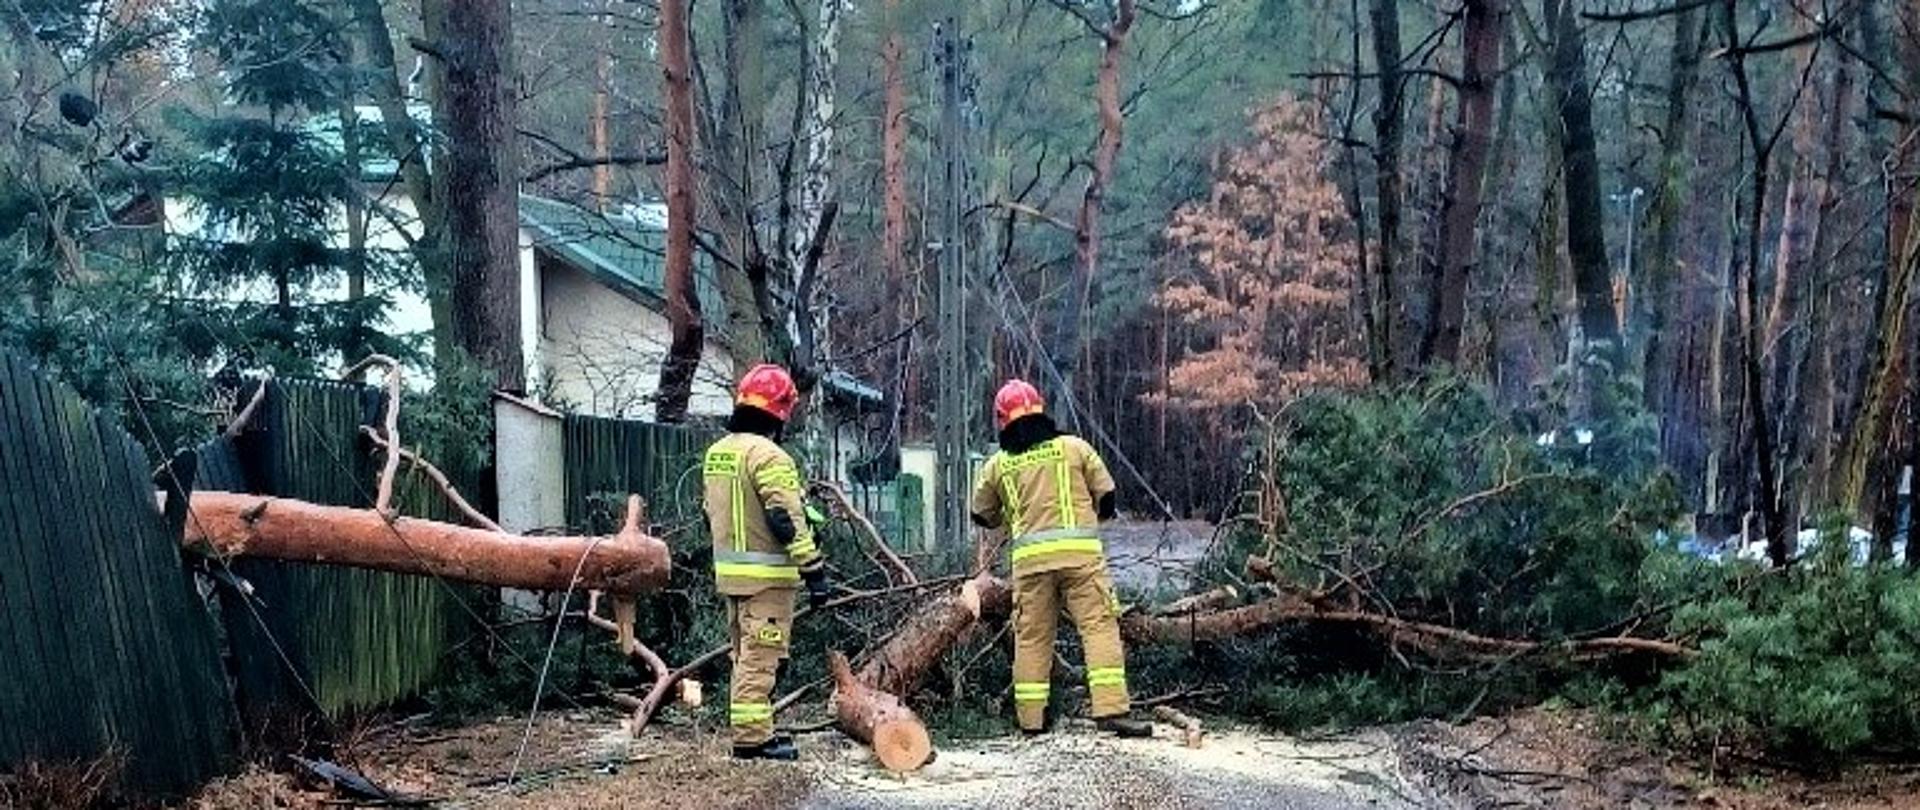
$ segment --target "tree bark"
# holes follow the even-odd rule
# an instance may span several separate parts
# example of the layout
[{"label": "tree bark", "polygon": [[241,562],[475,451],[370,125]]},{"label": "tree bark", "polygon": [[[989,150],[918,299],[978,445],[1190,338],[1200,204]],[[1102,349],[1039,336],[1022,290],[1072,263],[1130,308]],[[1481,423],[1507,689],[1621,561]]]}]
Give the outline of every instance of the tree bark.
[{"label": "tree bark", "polygon": [[1577,4],[1570,0],[1544,0],[1549,26],[1553,32],[1553,52],[1548,77],[1559,106],[1561,149],[1564,165],[1566,242],[1578,301],[1578,325],[1581,331],[1579,353],[1571,362],[1584,365],[1589,358],[1600,361],[1600,380],[1592,380],[1593,374],[1582,372],[1584,401],[1602,419],[1610,417],[1610,378],[1621,371],[1620,329],[1613,300],[1612,274],[1605,241],[1606,214],[1592,119],[1592,91],[1587,74],[1584,37],[1579,26]]},{"label": "tree bark", "polygon": [[[417,121],[413,118],[397,70],[391,34],[380,0],[352,0],[353,18],[361,37],[360,52],[369,72],[368,90],[382,117],[382,127],[389,149],[397,162],[401,184],[413,208],[420,236],[411,240],[410,248],[422,275],[433,330],[432,343],[435,358],[451,357],[455,349],[450,281],[437,236],[442,221],[433,196],[433,184],[424,159],[427,147]],[[423,17],[431,10],[432,0],[422,6]]]},{"label": "tree bark", "polygon": [[655,591],[666,585],[672,563],[665,543],[630,526],[614,537],[525,537],[419,519],[398,518],[390,522],[374,510],[318,505],[296,500],[214,491],[194,492],[182,542],[188,550],[225,557],[238,556],[341,565],[531,590],[565,591],[569,586],[627,596]]},{"label": "tree bark", "polygon": [[1464,7],[1463,62],[1461,97],[1453,140],[1449,148],[1447,186],[1443,194],[1438,254],[1429,275],[1440,280],[1432,289],[1430,326],[1422,348],[1422,364],[1439,362],[1457,366],[1465,318],[1466,290],[1474,263],[1486,162],[1490,150],[1496,73],[1499,69],[1504,11],[1504,0],[1467,0]]},{"label": "tree bark", "polygon": [[1102,239],[1100,221],[1106,192],[1123,139],[1124,119],[1120,91],[1120,71],[1128,37],[1136,16],[1135,0],[1118,0],[1113,19],[1100,33],[1103,49],[1097,76],[1096,91],[1100,129],[1075,227],[1076,270],[1060,312],[1057,361],[1069,390],[1059,394],[1070,397],[1073,380],[1079,366],[1083,339],[1082,323],[1089,316],[1092,283],[1097,274]]},{"label": "tree bark", "polygon": [[496,387],[517,392],[525,388],[525,365],[520,342],[520,308],[518,196],[517,85],[510,0],[474,0],[450,9],[447,0],[433,0],[422,7],[434,16],[430,35],[440,58],[434,60],[441,90],[434,100],[435,121],[444,138],[444,160],[433,174],[436,200],[461,199],[462,205],[447,205],[441,213],[443,252],[449,272],[452,334],[456,343],[493,375]]},{"label": "tree bark", "polygon": [[870,746],[883,766],[894,772],[911,772],[925,765],[933,755],[932,743],[924,724],[916,714],[893,695],[864,684],[853,673],[844,655],[836,651],[829,653],[829,669],[835,684],[832,703],[839,727],[850,736]]},{"label": "tree bark", "polygon": [[1128,642],[1177,645],[1223,640],[1270,630],[1283,624],[1313,623],[1354,625],[1370,631],[1395,648],[1415,650],[1438,659],[1476,661],[1503,660],[1532,655],[1564,655],[1578,661],[1632,653],[1641,653],[1672,657],[1689,657],[1694,651],[1674,642],[1626,636],[1586,640],[1553,642],[1487,637],[1454,628],[1361,611],[1334,609],[1316,605],[1296,594],[1285,594],[1243,607],[1210,613],[1176,617],[1155,617],[1132,613],[1121,620],[1122,634]]},{"label": "tree bark", "polygon": [[764,146],[762,117],[765,109],[763,18],[761,0],[727,0],[722,8],[724,69],[727,85],[719,103],[717,120],[709,124],[715,158],[705,176],[711,196],[720,226],[722,243],[736,266],[719,269],[727,301],[730,332],[744,357],[774,358],[768,335],[764,334],[754,281],[767,275],[772,261],[766,251],[761,222],[754,215],[757,158]]},{"label": "tree bark", "polygon": [[655,403],[655,419],[663,424],[685,421],[704,344],[704,325],[693,275],[693,233],[695,221],[693,162],[694,133],[690,78],[688,0],[662,0],[659,29],[667,119],[666,203],[668,216],[665,264],[665,299],[672,340],[661,368]]},{"label": "tree bark", "polygon": [[966,583],[955,593],[939,598],[918,611],[914,617],[873,651],[858,673],[860,681],[878,690],[895,695],[911,695],[934,665],[966,636],[983,617],[1004,617],[1011,612],[1011,591],[1004,580],[983,574]]},{"label": "tree bark", "polygon": [[1743,258],[1742,305],[1742,374],[1746,413],[1753,444],[1753,459],[1759,478],[1758,506],[1763,519],[1768,557],[1775,567],[1784,567],[1792,556],[1788,538],[1792,529],[1787,523],[1784,509],[1785,497],[1780,483],[1776,439],[1771,421],[1770,396],[1765,382],[1759,269],[1761,239],[1771,173],[1771,157],[1776,141],[1763,133],[1738,30],[1737,0],[1724,0],[1721,11],[1727,65],[1736,84],[1738,102],[1753,160],[1747,212],[1746,247]]},{"label": "tree bark", "polygon": [[590,141],[596,163],[592,171],[592,192],[596,210],[605,212],[611,199],[612,183],[610,153],[609,112],[611,89],[612,49],[610,20],[607,15],[610,0],[603,0],[601,12],[596,19],[597,34],[592,105],[590,116]]},{"label": "tree bark", "polygon": [[[1867,376],[1850,422],[1839,478],[1840,502],[1859,521],[1872,521],[1883,508],[1881,493],[1885,489],[1872,483],[1875,477],[1897,476],[1897,462],[1889,458],[1893,422],[1903,386],[1911,324],[1906,323],[1916,275],[1920,268],[1920,206],[1915,205],[1916,182],[1920,182],[1920,149],[1914,142],[1920,135],[1920,102],[1909,101],[1887,162],[1888,257],[1882,283],[1877,287],[1876,328],[1865,362]],[[1888,27],[1896,34],[1887,45],[1903,67],[1901,73],[1910,88],[1920,77],[1920,46],[1897,32],[1920,30],[1920,8],[1909,2],[1899,4],[1898,21]],[[1892,92],[1877,95],[1877,102],[1886,103],[1896,97]]]},{"label": "tree bark", "polygon": [[1676,249],[1685,198],[1689,195],[1692,157],[1688,151],[1693,125],[1690,95],[1699,73],[1703,15],[1693,8],[1673,15],[1673,43],[1670,53],[1664,129],[1662,133],[1659,182],[1652,201],[1650,250],[1646,264],[1649,289],[1644,346],[1646,375],[1644,400],[1650,412],[1664,416],[1678,360],[1679,337],[1667,331],[1680,325],[1680,296],[1674,282],[1679,273]]},{"label": "tree bark", "polygon": [[[899,0],[885,0],[883,7],[886,36],[882,52],[883,79],[882,158],[883,186],[883,236],[881,257],[889,300],[893,303],[893,326],[898,329],[911,322],[912,305],[907,272],[908,237],[907,160],[906,152],[907,122],[905,77],[902,67],[903,49]],[[904,364],[909,343],[903,341],[900,355]]]},{"label": "tree bark", "polygon": [[1795,369],[1804,369],[1793,400],[1795,417],[1788,422],[1796,428],[1795,457],[1804,461],[1799,509],[1802,514],[1826,505],[1829,499],[1828,478],[1832,464],[1832,449],[1836,440],[1833,351],[1832,305],[1838,281],[1836,247],[1832,215],[1840,200],[1837,188],[1843,182],[1854,93],[1850,55],[1836,52],[1822,107],[1823,124],[1818,150],[1822,160],[1813,207],[1813,234],[1808,273],[1809,293],[1804,337],[1795,342]]},{"label": "tree bark", "polygon": [[1394,323],[1398,316],[1399,254],[1403,197],[1404,193],[1400,165],[1404,126],[1404,90],[1398,0],[1372,0],[1371,10],[1372,33],[1371,42],[1379,85],[1379,104],[1374,114],[1375,134],[1373,150],[1377,204],[1376,296],[1375,339],[1387,356],[1386,366],[1395,379],[1410,371],[1400,350]]}]

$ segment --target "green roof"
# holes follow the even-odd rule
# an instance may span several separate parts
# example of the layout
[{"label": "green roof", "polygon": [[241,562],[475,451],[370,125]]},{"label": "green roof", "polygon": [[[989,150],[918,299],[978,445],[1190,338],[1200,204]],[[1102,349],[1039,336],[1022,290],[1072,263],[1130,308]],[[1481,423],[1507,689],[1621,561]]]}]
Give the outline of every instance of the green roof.
[{"label": "green roof", "polygon": [[[625,213],[600,213],[559,201],[523,193],[519,201],[519,222],[532,235],[534,248],[545,251],[592,275],[595,279],[651,308],[664,308],[664,217],[653,217],[643,208],[637,215]],[[727,310],[710,256],[696,251],[694,258],[695,285],[708,335],[724,336],[728,323]]]}]

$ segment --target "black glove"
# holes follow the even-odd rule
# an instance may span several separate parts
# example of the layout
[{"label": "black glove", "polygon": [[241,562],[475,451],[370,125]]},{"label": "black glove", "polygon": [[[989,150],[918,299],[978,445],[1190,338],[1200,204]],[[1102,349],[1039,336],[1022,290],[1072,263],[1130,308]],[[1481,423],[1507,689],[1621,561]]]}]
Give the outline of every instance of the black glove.
[{"label": "black glove", "polygon": [[811,569],[802,571],[802,576],[808,591],[808,601],[810,607],[817,610],[823,608],[833,595],[824,567],[816,567]]}]

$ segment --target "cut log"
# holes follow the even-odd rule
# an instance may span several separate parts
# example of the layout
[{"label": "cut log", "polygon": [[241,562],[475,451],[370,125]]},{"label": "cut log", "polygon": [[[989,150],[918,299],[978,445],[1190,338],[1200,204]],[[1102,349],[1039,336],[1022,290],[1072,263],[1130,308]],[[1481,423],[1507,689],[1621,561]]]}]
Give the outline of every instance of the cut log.
[{"label": "cut log", "polygon": [[832,651],[828,661],[834,683],[833,706],[838,725],[848,735],[870,746],[879,762],[890,771],[907,772],[919,769],[931,759],[933,751],[930,737],[921,719],[895,696],[864,684],[855,676],[845,656]]},{"label": "cut log", "polygon": [[1203,727],[1198,720],[1170,706],[1162,705],[1154,707],[1152,711],[1155,718],[1178,728],[1182,731],[1184,744],[1190,748],[1198,748],[1202,746],[1204,733]]},{"label": "cut log", "polygon": [[1007,616],[1011,611],[1011,591],[1005,580],[982,574],[963,584],[957,592],[941,597],[923,608],[899,630],[877,647],[859,672],[860,680],[876,689],[895,695],[910,695],[935,663],[961,642],[983,616]]},{"label": "cut log", "polygon": [[525,537],[419,519],[397,518],[391,522],[372,510],[318,505],[296,500],[216,491],[194,492],[182,542],[188,550],[224,557],[253,557],[350,566],[532,590],[563,591],[573,587],[627,597],[656,590],[667,584],[671,563],[667,545],[630,525],[613,537]]}]

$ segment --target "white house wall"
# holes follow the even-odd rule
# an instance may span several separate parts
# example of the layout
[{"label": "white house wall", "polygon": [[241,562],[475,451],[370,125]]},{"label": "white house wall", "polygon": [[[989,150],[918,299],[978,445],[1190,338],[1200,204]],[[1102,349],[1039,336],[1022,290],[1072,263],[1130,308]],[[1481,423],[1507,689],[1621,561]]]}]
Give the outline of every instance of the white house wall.
[{"label": "white house wall", "polygon": [[[650,420],[661,367],[671,340],[670,324],[664,315],[628,297],[612,293],[585,273],[559,261],[540,261],[538,267],[540,298],[537,339],[541,390],[552,403],[596,415]],[[723,417],[731,411],[730,391],[736,375],[735,362],[721,346],[709,340],[704,349],[688,410],[696,416]]]}]

